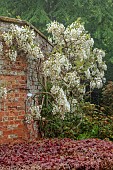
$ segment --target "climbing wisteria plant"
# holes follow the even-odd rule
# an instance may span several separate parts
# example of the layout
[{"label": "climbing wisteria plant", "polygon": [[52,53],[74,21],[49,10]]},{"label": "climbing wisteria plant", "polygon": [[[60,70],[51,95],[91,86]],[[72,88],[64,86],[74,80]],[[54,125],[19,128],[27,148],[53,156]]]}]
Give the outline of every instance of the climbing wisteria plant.
[{"label": "climbing wisteria plant", "polygon": [[[46,78],[50,82],[51,86],[50,92],[54,99],[52,103],[52,111],[53,115],[59,114],[63,120],[67,112],[73,113],[78,109],[79,103],[83,101],[86,91],[86,87],[89,86],[91,91],[95,88],[102,88],[104,82],[105,82],[104,72],[108,68],[103,60],[105,53],[101,49],[93,48],[94,44],[94,41],[84,27],[84,24],[80,22],[80,19],[79,19],[73,23],[67,27],[55,21],[48,24],[47,30],[52,36],[51,40],[54,46],[52,52],[49,53],[47,59],[44,60],[43,54],[39,45],[35,43],[35,34],[34,30],[30,30],[28,26],[22,27],[24,26],[20,27],[16,25],[12,25],[9,31],[3,34],[3,38],[8,49],[8,56],[12,61],[16,61],[18,51],[22,51],[26,54],[33,59],[39,59],[39,58],[43,59],[42,65],[43,69],[43,73]],[[2,45],[0,49],[2,52]]]},{"label": "climbing wisteria plant", "polygon": [[85,93],[86,93],[86,87],[89,86],[91,91],[95,88],[102,88],[103,84],[106,80],[104,76],[104,71],[107,70],[107,66],[103,60],[104,56],[105,56],[105,52],[100,49],[94,48],[93,49],[94,43],[93,37],[92,39],[90,35],[85,29],[83,23],[80,22],[80,19],[79,19],[67,27],[55,21],[48,24],[47,31],[52,34],[52,38],[51,39],[54,46],[52,53],[48,55],[50,56],[48,58],[43,64],[43,70],[45,75],[50,81],[52,85],[51,92],[54,96],[56,98],[56,102],[57,103],[53,102],[53,114],[60,114],[62,118],[64,118],[66,112],[70,112],[72,113],[76,111],[78,106],[81,101],[83,101]]}]

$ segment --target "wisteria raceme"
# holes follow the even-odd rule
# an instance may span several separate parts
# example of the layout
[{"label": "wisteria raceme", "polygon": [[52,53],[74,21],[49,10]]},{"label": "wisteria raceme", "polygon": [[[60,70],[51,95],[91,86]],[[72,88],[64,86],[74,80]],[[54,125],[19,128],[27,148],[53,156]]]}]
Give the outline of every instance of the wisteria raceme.
[{"label": "wisteria raceme", "polygon": [[7,89],[4,87],[0,87],[0,98],[4,98],[2,97],[6,98],[7,96]]},{"label": "wisteria raceme", "polygon": [[75,100],[74,97],[70,103],[71,103],[70,109],[71,107],[71,113],[73,113],[77,110],[77,106],[78,102],[76,98]]},{"label": "wisteria raceme", "polygon": [[32,105],[30,108],[32,118],[33,117],[34,117],[39,120],[41,117],[40,111],[41,107],[41,105],[36,106]]},{"label": "wisteria raceme", "polygon": [[86,78],[89,79],[90,79],[90,73],[91,75],[89,68],[85,71]]},{"label": "wisteria raceme", "polygon": [[11,60],[12,61],[16,61],[17,55],[17,51],[12,49],[13,50],[9,49],[9,54],[8,52],[9,57]]},{"label": "wisteria raceme", "polygon": [[1,41],[0,43],[0,54],[2,54],[3,50],[3,46]]},{"label": "wisteria raceme", "polygon": [[70,106],[69,102],[68,102],[65,94],[63,90],[63,89],[58,86],[53,85],[53,87],[51,89],[51,93],[55,96],[56,102],[56,104],[53,104],[53,112],[52,110],[53,114],[54,114],[58,113],[62,115],[60,116],[64,119],[65,116],[64,113],[69,112],[70,112]]}]

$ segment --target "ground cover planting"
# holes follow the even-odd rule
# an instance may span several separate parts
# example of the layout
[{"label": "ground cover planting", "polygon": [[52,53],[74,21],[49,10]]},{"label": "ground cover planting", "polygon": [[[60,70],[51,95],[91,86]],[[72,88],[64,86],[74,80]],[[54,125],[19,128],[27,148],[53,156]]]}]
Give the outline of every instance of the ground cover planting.
[{"label": "ground cover planting", "polygon": [[0,146],[0,169],[3,170],[22,170],[20,169],[27,170],[31,169],[34,170],[66,170],[93,170],[91,169],[98,170],[112,170],[113,168],[113,144],[112,142],[98,139],[89,139],[81,140],[77,141],[66,138],[64,139],[60,139],[54,138],[56,139],[46,139],[40,140],[36,142],[26,142],[22,143],[6,144]]}]

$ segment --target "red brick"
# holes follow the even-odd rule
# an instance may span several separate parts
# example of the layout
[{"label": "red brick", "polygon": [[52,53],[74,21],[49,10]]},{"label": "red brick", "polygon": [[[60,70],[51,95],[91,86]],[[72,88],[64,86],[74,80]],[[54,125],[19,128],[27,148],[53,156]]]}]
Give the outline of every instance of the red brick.
[{"label": "red brick", "polygon": [[[7,99],[2,99],[0,103],[1,107],[0,112],[0,128],[1,132],[3,131],[2,135],[0,135],[0,143],[5,143],[9,142],[13,140],[14,135],[18,137],[21,136],[19,137],[23,137],[24,139],[28,132],[23,123],[25,111],[25,103],[27,91],[25,90],[20,89],[22,88],[26,88],[26,83],[27,77],[26,75],[4,75],[6,76],[0,75],[0,80],[3,80],[3,82],[6,82],[7,86],[8,89],[12,89],[13,90],[9,92],[7,96]],[[12,64],[9,59],[7,60],[6,61],[6,67],[10,72],[10,70],[15,72],[16,70],[18,73],[20,72],[27,69],[27,65],[23,59],[25,58],[19,57],[15,64]],[[12,139],[9,138],[11,137]]]}]

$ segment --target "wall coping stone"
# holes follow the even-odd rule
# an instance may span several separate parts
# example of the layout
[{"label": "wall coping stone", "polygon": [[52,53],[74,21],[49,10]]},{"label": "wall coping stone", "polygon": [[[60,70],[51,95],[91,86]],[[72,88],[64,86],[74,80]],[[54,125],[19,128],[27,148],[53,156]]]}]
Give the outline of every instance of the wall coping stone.
[{"label": "wall coping stone", "polygon": [[52,46],[54,45],[48,40],[46,36],[42,33],[35,27],[30,23],[24,20],[12,18],[7,17],[3,16],[0,16],[0,21],[5,22],[6,22],[22,25],[20,26],[25,26],[26,25],[30,27],[30,28],[34,30],[43,38]]}]

